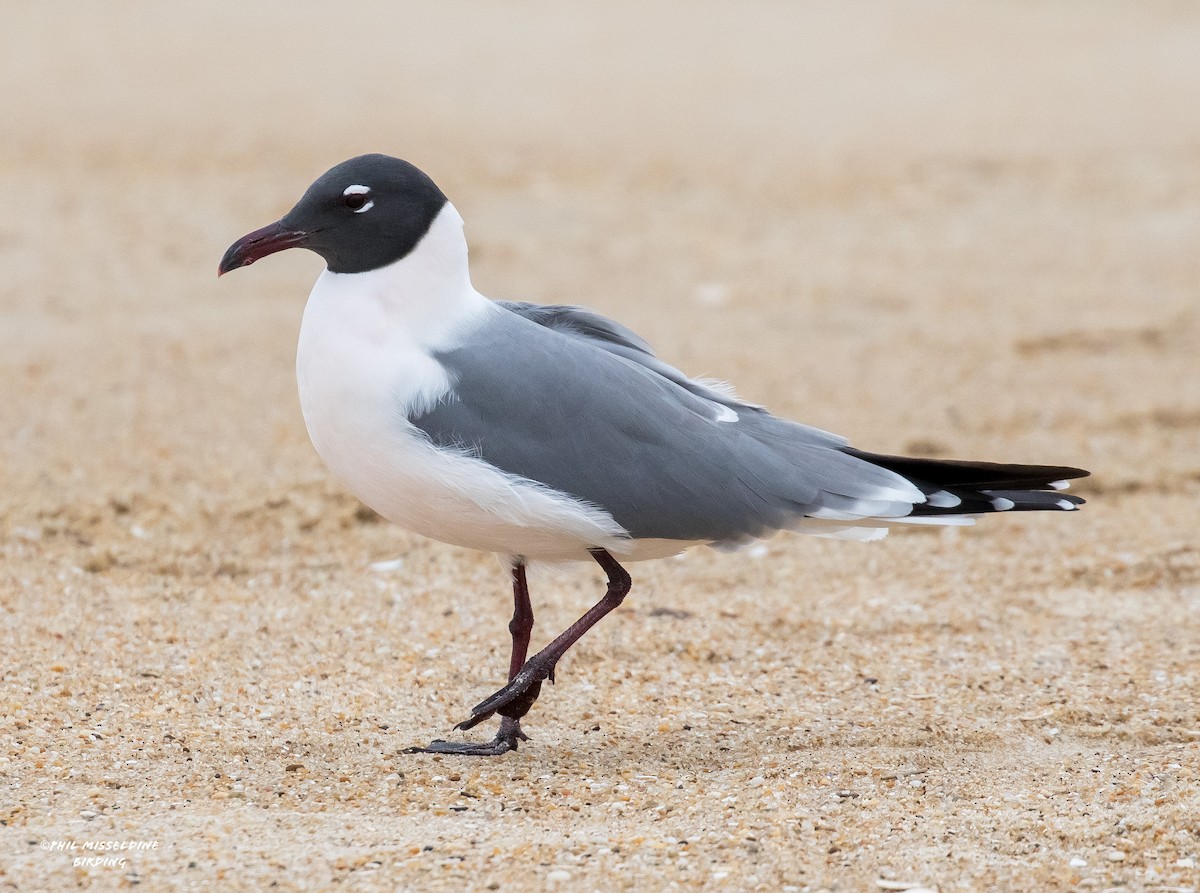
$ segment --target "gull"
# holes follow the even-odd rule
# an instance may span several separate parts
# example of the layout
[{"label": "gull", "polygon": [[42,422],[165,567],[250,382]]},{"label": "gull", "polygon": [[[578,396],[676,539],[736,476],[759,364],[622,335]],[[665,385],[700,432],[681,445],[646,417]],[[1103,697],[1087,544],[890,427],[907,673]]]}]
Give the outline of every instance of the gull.
[{"label": "gull", "polygon": [[[313,445],[332,473],[366,505],[404,528],[438,541],[507,557],[514,596],[508,683],[477,705],[456,729],[466,730],[498,715],[499,729],[491,742],[437,740],[409,752],[494,756],[514,750],[527,738],[520,724],[567,649],[626,598],[632,580],[620,562],[671,556],[697,544],[732,550],[782,530],[853,540],[880,539],[893,525],[969,525],[977,515],[1015,511],[1074,511],[1084,500],[1059,492],[1088,471],[1069,467],[926,459],[876,454],[854,449],[840,436],[784,419],[735,396],[727,386],[687,376],[658,357],[644,339],[613,320],[581,307],[490,300],[472,287],[462,217],[430,177],[405,160],[371,153],[340,163],[318,178],[286,216],[235,241],[219,263],[219,275],[290,247],[309,248],[326,262],[304,309],[296,362],[300,404]],[[527,657],[534,618],[526,577],[528,561],[595,560],[607,577],[606,593],[595,605],[533,657]]]}]

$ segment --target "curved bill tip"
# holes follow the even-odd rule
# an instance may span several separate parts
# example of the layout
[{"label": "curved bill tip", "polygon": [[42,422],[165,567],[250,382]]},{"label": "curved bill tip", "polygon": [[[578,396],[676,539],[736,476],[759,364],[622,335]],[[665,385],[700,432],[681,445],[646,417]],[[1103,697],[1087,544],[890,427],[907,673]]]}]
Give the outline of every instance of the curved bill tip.
[{"label": "curved bill tip", "polygon": [[289,230],[280,222],[276,222],[250,233],[233,243],[225,253],[218,266],[218,277],[232,270],[247,266],[268,255],[293,247],[302,245],[310,233],[302,231]]}]

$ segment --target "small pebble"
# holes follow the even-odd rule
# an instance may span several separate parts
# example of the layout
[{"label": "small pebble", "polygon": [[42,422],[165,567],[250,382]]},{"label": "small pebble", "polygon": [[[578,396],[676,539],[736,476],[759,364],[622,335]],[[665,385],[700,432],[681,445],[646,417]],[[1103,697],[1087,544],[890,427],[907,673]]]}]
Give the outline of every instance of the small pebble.
[{"label": "small pebble", "polygon": [[1117,850],[1112,850],[1107,855],[1107,859],[1112,862],[1120,862],[1126,860],[1126,855],[1124,852]]},{"label": "small pebble", "polygon": [[1072,857],[1069,862],[1069,866],[1078,868],[1081,867],[1086,867],[1087,863],[1084,859],[1077,857]]},{"label": "small pebble", "polygon": [[405,561],[401,558],[379,561],[368,564],[371,571],[382,573],[391,572],[400,569],[403,565]]},{"label": "small pebble", "polygon": [[568,871],[561,869],[557,869],[548,873],[546,877],[546,881],[551,884],[556,884],[563,883],[569,880],[571,876]]}]

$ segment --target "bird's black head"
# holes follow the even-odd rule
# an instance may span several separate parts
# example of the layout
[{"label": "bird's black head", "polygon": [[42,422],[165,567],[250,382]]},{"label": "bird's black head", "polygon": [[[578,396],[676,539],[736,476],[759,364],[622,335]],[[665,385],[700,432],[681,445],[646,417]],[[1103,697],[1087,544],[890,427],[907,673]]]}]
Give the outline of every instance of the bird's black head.
[{"label": "bird's black head", "polygon": [[380,154],[369,154],[350,159],[330,169],[313,183],[298,202],[280,221],[249,234],[231,245],[219,264],[219,274],[250,264],[264,256],[292,247],[305,247],[320,255],[333,273],[359,273],[383,267],[408,255],[424,236],[448,199],[427,175],[406,161]]}]

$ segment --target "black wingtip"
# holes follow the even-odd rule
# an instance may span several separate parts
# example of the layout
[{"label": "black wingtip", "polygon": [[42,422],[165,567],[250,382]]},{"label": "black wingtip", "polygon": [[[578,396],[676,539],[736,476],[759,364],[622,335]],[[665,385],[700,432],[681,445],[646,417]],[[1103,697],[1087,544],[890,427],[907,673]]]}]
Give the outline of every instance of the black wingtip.
[{"label": "black wingtip", "polygon": [[1088,477],[1091,472],[1076,467],[985,462],[981,461],[933,459],[874,454],[845,446],[844,452],[892,471],[902,476],[949,488],[960,487],[975,489],[1014,489],[1054,490],[1053,483]]}]

